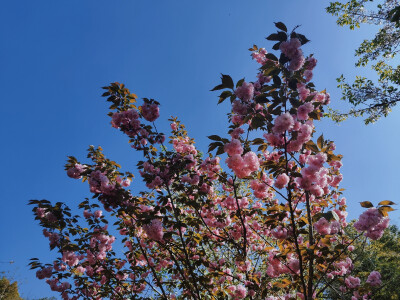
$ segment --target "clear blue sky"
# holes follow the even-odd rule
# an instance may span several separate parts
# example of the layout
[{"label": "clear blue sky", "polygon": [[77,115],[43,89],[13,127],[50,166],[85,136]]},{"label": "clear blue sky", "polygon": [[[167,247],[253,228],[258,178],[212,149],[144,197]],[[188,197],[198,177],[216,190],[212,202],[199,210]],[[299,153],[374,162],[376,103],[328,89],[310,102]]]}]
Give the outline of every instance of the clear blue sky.
[{"label": "clear blue sky", "polygon": [[[273,46],[263,38],[274,30],[273,21],[283,21],[290,27],[301,24],[301,31],[313,42],[303,48],[306,53],[314,52],[319,62],[314,76],[318,89],[328,88],[335,106],[342,107],[335,79],[342,73],[351,77],[356,73],[353,56],[355,47],[373,32],[373,27],[353,32],[336,26],[334,18],[325,13],[324,8],[329,2],[319,0],[253,1],[225,0],[212,1],[158,0],[137,1],[133,0],[58,0],[15,0],[3,2],[0,14],[0,80],[2,97],[0,127],[3,145],[0,149],[2,164],[0,197],[2,202],[0,213],[0,234],[2,241],[0,251],[0,262],[15,260],[13,265],[0,263],[0,271],[6,271],[21,283],[20,291],[24,297],[35,298],[54,295],[43,281],[37,280],[34,272],[26,270],[29,258],[38,257],[44,261],[50,261],[48,244],[27,205],[29,199],[44,199],[67,202],[71,207],[89,195],[88,187],[67,177],[63,169],[67,154],[85,160],[87,145],[102,145],[106,154],[121,163],[125,170],[133,169],[138,156],[128,145],[126,137],[110,127],[105,101],[100,97],[100,87],[114,81],[123,82],[140,97],[154,98],[162,103],[160,128],[166,128],[169,115],[176,115],[186,124],[190,135],[196,139],[199,148],[206,152],[208,142],[205,136],[215,133],[225,134],[227,105],[216,105],[218,94],[208,91],[218,83],[220,73],[229,74],[236,80],[245,76],[247,80],[254,80],[257,64],[251,60],[247,49],[255,43],[268,49]],[[400,110],[396,109],[389,117],[372,126],[365,126],[361,119],[347,121],[339,126],[325,120],[317,126],[324,136],[337,142],[337,151],[344,155],[343,183],[349,206],[350,220],[361,213],[358,202],[368,200],[374,203],[387,199],[400,203],[397,190],[399,162],[398,151],[400,144],[397,132],[400,124]],[[391,214],[393,224],[399,224],[399,211]]]}]

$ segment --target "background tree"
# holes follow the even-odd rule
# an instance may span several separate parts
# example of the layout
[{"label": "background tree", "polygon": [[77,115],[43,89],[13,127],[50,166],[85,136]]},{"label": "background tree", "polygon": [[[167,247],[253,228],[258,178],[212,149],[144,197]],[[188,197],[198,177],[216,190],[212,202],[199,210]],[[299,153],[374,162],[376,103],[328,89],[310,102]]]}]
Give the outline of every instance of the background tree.
[{"label": "background tree", "polygon": [[[355,241],[354,246],[355,248],[352,254],[354,265],[353,275],[362,278],[367,278],[371,272],[371,271],[376,270],[380,272],[382,282],[384,282],[380,288],[375,291],[374,299],[391,300],[400,299],[400,288],[399,284],[400,276],[400,267],[399,263],[400,257],[400,233],[398,228],[394,224],[385,230],[381,239],[369,241],[362,239]],[[337,293],[333,290],[339,290],[339,286],[336,282],[332,287],[329,287],[326,296],[330,299],[335,299]],[[356,236],[357,232],[353,228],[354,220],[346,228],[346,232],[351,236]],[[351,295],[343,295],[343,299],[351,299]]]},{"label": "background tree", "polygon": [[18,289],[18,284],[16,281],[12,283],[5,277],[0,278],[0,300],[22,300],[24,299],[20,297]]},{"label": "background tree", "polygon": [[359,28],[361,24],[377,25],[378,31],[372,39],[365,39],[354,53],[359,58],[355,65],[358,67],[365,67],[370,64],[372,68],[377,74],[377,80],[372,80],[362,76],[357,76],[353,83],[348,83],[343,75],[337,79],[342,92],[342,99],[348,101],[352,106],[348,112],[342,112],[330,110],[329,114],[335,121],[341,121],[345,119],[349,116],[364,116],[366,124],[377,121],[381,117],[387,115],[400,99],[400,93],[399,89],[400,81],[400,67],[395,59],[400,51],[400,30],[399,21],[400,13],[399,0],[374,1],[370,0],[353,0],[346,2],[331,2],[329,7],[326,8],[327,12],[338,17],[337,24],[341,26],[348,26],[352,30]]}]

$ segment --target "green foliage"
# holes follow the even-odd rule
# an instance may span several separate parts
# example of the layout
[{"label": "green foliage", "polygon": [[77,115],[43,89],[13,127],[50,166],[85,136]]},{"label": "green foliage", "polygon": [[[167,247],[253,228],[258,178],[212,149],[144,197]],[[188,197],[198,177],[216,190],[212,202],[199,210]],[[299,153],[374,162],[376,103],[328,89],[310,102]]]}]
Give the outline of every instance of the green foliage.
[{"label": "green foliage", "polygon": [[382,116],[386,117],[391,110],[397,103],[400,99],[400,92],[398,88],[400,83],[400,66],[395,64],[394,59],[399,52],[400,40],[400,6],[398,0],[386,0],[377,4],[375,9],[370,9],[374,4],[374,0],[352,0],[344,3],[338,2],[333,2],[326,8],[327,12],[337,17],[337,24],[340,26],[348,26],[352,30],[359,28],[361,24],[370,24],[379,26],[379,30],[373,38],[364,40],[354,53],[359,58],[355,65],[358,67],[365,67],[370,64],[372,69],[376,72],[377,78],[376,83],[364,77],[358,76],[353,83],[347,83],[343,75],[338,79],[338,85],[342,90],[342,99],[347,101],[353,106],[347,113],[331,110],[328,114],[332,119],[338,122],[342,121],[349,116],[361,117],[365,117],[365,124],[376,122]]},{"label": "green foliage", "polygon": [[[375,291],[375,293],[371,299],[389,300],[396,299],[400,299],[400,266],[399,262],[400,258],[400,230],[395,226],[393,225],[386,229],[382,238],[374,241],[372,240],[368,243],[364,240],[355,240],[354,245],[356,250],[353,252],[354,268],[352,275],[358,277],[364,280],[367,278],[371,271],[379,271],[382,277],[381,278],[383,285]],[[328,299],[337,299],[337,294],[334,290],[339,288],[334,285],[328,289],[326,294]],[[351,236],[355,236],[357,233],[351,223],[346,230]],[[346,296],[342,299],[351,299],[351,296]]]},{"label": "green foliage", "polygon": [[20,296],[18,290],[18,283],[16,282],[10,283],[10,282],[6,277],[2,277],[0,280],[0,300],[23,300]]}]

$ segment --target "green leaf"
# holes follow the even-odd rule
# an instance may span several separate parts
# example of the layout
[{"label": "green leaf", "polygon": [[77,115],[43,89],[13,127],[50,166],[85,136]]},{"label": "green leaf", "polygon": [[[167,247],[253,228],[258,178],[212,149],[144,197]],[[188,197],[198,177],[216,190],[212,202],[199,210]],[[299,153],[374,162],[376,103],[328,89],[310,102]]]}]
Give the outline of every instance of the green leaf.
[{"label": "green leaf", "polygon": [[267,95],[268,94],[259,94],[261,95],[257,95],[255,98],[255,102],[258,103],[266,103],[268,102]]},{"label": "green leaf", "polygon": [[275,55],[271,53],[268,53],[264,56],[266,56],[266,58],[274,61],[278,61],[278,59]]},{"label": "green leaf", "polygon": [[283,65],[288,62],[289,62],[289,59],[285,54],[281,53],[279,61],[279,63]]},{"label": "green leaf", "polygon": [[309,140],[311,141],[309,141],[305,144],[305,148],[308,150],[315,152],[319,152],[319,149],[318,148],[313,141]]},{"label": "green leaf", "polygon": [[222,84],[216,86],[210,91],[213,91],[222,89],[226,88],[233,89],[234,85],[232,78],[228,75],[221,74],[221,76]]},{"label": "green leaf", "polygon": [[274,50],[279,50],[280,44],[283,42],[279,42],[275,44],[274,44],[272,48]]},{"label": "green leaf", "polygon": [[273,80],[274,86],[279,87],[280,87],[282,82],[281,81],[280,77],[278,75],[274,75],[273,78]]},{"label": "green leaf", "polygon": [[224,148],[223,146],[220,146],[217,151],[216,154],[217,155],[221,155],[225,153]]},{"label": "green leaf", "polygon": [[378,208],[379,211],[382,215],[386,217],[388,216],[388,212],[394,211],[396,209],[394,209],[390,206],[382,206]]},{"label": "green leaf", "polygon": [[226,88],[221,84],[214,87],[214,88],[209,91],[213,91],[222,89]]},{"label": "green leaf", "polygon": [[265,122],[264,118],[260,117],[261,116],[257,116],[253,118],[251,123],[252,127],[253,128],[257,128],[262,127],[265,123]]},{"label": "green leaf", "polygon": [[393,205],[397,204],[389,200],[385,200],[380,202],[379,201],[378,205],[385,205],[385,206],[389,205]]},{"label": "green leaf", "polygon": [[257,138],[253,140],[252,143],[254,145],[260,145],[265,143],[265,140],[261,138]]},{"label": "green leaf", "polygon": [[275,26],[279,29],[284,31],[287,32],[287,28],[284,23],[280,22],[274,22]]},{"label": "green leaf", "polygon": [[216,141],[221,141],[222,139],[220,136],[216,135],[212,135],[207,137],[210,139]]},{"label": "green leaf", "polygon": [[324,143],[323,133],[317,140],[317,144],[320,150],[321,148],[322,150]]},{"label": "green leaf", "polygon": [[288,84],[289,88],[293,90],[297,90],[297,86],[298,80],[296,79],[290,79]]},{"label": "green leaf", "polygon": [[227,88],[233,89],[234,88],[234,84],[232,78],[228,75],[220,74],[222,75],[221,80],[222,78],[222,85],[223,85]]},{"label": "green leaf", "polygon": [[238,87],[242,85],[245,79],[243,78],[241,79],[237,82],[236,87]]},{"label": "green leaf", "polygon": [[268,36],[266,39],[272,41],[278,41],[282,42],[287,40],[287,34],[281,31],[276,33],[275,33]]},{"label": "green leaf", "polygon": [[232,95],[232,92],[230,91],[224,91],[220,94],[218,104],[222,103],[224,100]]},{"label": "green leaf", "polygon": [[303,45],[309,42],[310,40],[307,39],[304,35],[296,33],[297,32],[294,32],[291,34],[291,38],[298,38],[301,43],[301,45]]},{"label": "green leaf", "polygon": [[363,201],[365,202],[360,202],[360,205],[365,208],[369,208],[373,207],[373,204],[372,203],[368,201]]}]

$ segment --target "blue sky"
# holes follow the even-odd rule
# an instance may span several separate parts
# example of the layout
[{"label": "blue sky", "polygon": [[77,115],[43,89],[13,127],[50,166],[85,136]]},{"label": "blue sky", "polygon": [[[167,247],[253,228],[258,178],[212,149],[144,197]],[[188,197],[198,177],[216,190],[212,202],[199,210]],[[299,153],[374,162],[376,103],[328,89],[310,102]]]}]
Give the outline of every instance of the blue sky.
[{"label": "blue sky", "polygon": [[[329,2],[319,0],[253,1],[223,0],[213,1],[155,0],[141,1],[129,0],[111,1],[99,0],[37,1],[17,0],[4,2],[0,15],[0,34],[2,41],[0,48],[0,79],[2,91],[0,130],[4,146],[0,148],[2,164],[0,197],[3,201],[0,213],[0,235],[2,239],[0,262],[15,260],[13,265],[0,263],[0,269],[19,281],[21,294],[30,299],[54,295],[45,283],[36,279],[34,272],[26,270],[29,258],[37,257],[45,261],[50,261],[48,244],[27,205],[29,199],[44,199],[67,202],[72,207],[89,195],[88,187],[67,177],[63,169],[67,155],[73,155],[84,161],[88,145],[102,145],[107,156],[121,163],[125,170],[132,170],[139,156],[128,146],[126,137],[110,127],[107,109],[100,87],[114,81],[123,82],[140,97],[154,98],[162,103],[159,127],[167,129],[169,115],[178,116],[186,125],[190,135],[196,139],[198,148],[206,151],[208,143],[206,135],[225,133],[228,104],[217,105],[217,93],[208,91],[219,82],[219,73],[230,74],[235,81],[243,77],[253,81],[258,65],[251,60],[248,50],[254,43],[269,49],[272,45],[263,38],[274,30],[273,21],[283,21],[290,27],[301,24],[300,31],[313,42],[304,47],[305,54],[314,53],[319,62],[314,75],[315,83],[320,90],[327,88],[336,107],[344,107],[334,79],[343,73],[350,78],[361,71],[354,68],[354,49],[363,39],[373,33],[374,28],[369,27],[353,32],[335,25],[335,19],[325,13],[324,8]],[[374,203],[388,199],[400,203],[397,193],[399,161],[397,156],[400,143],[396,130],[400,124],[400,111],[396,108],[390,116],[371,126],[365,126],[361,119],[347,121],[339,126],[327,120],[317,125],[318,131],[336,142],[338,152],[344,155],[343,182],[351,220],[360,214],[359,202],[368,200]],[[392,223],[399,224],[399,211],[391,213]],[[364,70],[363,74],[371,74],[370,70]]]}]

